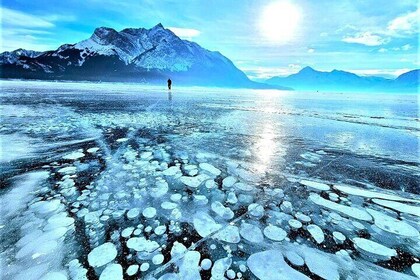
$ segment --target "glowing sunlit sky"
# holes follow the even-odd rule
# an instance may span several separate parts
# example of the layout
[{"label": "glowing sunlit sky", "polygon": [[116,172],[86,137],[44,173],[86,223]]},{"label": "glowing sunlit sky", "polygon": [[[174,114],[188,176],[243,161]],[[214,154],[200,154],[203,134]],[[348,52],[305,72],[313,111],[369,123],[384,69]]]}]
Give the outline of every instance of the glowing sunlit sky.
[{"label": "glowing sunlit sky", "polygon": [[329,71],[335,69],[347,70],[362,75],[373,75],[392,77],[412,69],[419,68],[418,49],[418,19],[420,15],[416,0],[342,0],[338,1],[326,0],[279,0],[269,1],[247,0],[236,1],[214,0],[210,1],[146,0],[123,0],[117,1],[111,0],[55,1],[3,0],[1,4],[2,34],[1,51],[12,50],[22,47],[26,49],[43,50],[55,49],[65,43],[75,43],[89,37],[96,27],[105,26],[119,30],[129,27],[144,27],[149,28],[159,23],[172,30],[181,37],[198,43],[205,48],[219,51],[230,59],[251,78],[258,80],[277,75],[284,76],[298,71],[305,66],[310,66],[318,70]]}]

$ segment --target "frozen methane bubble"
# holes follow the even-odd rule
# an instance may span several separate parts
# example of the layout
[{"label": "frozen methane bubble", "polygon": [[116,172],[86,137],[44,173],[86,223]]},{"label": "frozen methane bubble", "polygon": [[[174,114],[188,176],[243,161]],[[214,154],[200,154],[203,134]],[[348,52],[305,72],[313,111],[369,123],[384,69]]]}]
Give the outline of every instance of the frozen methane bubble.
[{"label": "frozen methane bubble", "polygon": [[170,210],[175,209],[178,205],[175,203],[167,201],[161,203],[161,208],[166,210]]},{"label": "frozen methane bubble", "polygon": [[157,265],[162,264],[164,260],[164,256],[162,254],[158,254],[154,256],[153,256],[152,260],[153,264]]},{"label": "frozen methane bubble", "polygon": [[210,259],[206,258],[202,260],[200,265],[203,270],[208,270],[210,269],[212,265],[212,261]]},{"label": "frozen methane bubble", "polygon": [[61,204],[60,200],[56,199],[52,199],[54,200],[44,201],[40,201],[36,202],[30,206],[31,209],[36,212],[40,214],[45,214],[56,211],[59,207]]},{"label": "frozen methane bubble", "polygon": [[337,280],[341,278],[338,271],[338,265],[329,258],[327,254],[323,253],[324,252],[319,253],[315,250],[311,248],[307,248],[303,252],[305,262],[311,272],[327,280]]},{"label": "frozen methane bubble", "polygon": [[351,195],[360,196],[368,198],[380,198],[388,200],[400,201],[413,202],[418,202],[415,200],[408,199],[393,195],[386,194],[358,188],[354,186],[344,185],[334,185],[335,186],[333,187],[341,192]]},{"label": "frozen methane bubble", "polygon": [[89,264],[93,267],[100,267],[106,264],[107,264],[115,259],[117,255],[117,251],[115,246],[113,243],[107,242],[93,249],[88,255],[88,260]]},{"label": "frozen methane bubble", "polygon": [[142,213],[144,217],[145,217],[149,219],[153,218],[154,216],[155,218],[156,213],[156,209],[153,207],[148,207],[144,209]]},{"label": "frozen methane bubble", "polygon": [[306,186],[312,189],[318,190],[321,191],[326,191],[330,190],[330,187],[326,184],[318,182],[306,180],[301,180],[300,183],[301,184]]},{"label": "frozen methane bubble", "polygon": [[312,194],[309,196],[309,200],[318,205],[338,212],[349,217],[364,221],[372,221],[372,217],[365,211],[357,208],[347,206],[332,202],[323,198],[317,194]]},{"label": "frozen methane bubble", "polygon": [[233,187],[240,191],[247,192],[253,191],[254,189],[253,187],[247,184],[239,182],[238,182],[234,184]]},{"label": "frozen methane bubble", "polygon": [[399,212],[401,212],[413,215],[420,217],[420,207],[406,204],[398,202],[386,200],[378,199],[372,199],[373,202],[384,207],[390,208]]},{"label": "frozen methane bubble", "polygon": [[201,279],[200,272],[199,262],[201,257],[201,254],[197,251],[189,251],[185,253],[184,257],[183,257],[179,266],[179,279],[184,279],[188,280]]},{"label": "frozen methane bubble", "polygon": [[289,226],[293,229],[298,229],[302,227],[302,223],[299,221],[294,219],[290,219],[288,222]]},{"label": "frozen methane bubble", "polygon": [[91,154],[95,154],[99,149],[98,147],[93,147],[88,149],[87,148],[87,152]]},{"label": "frozen methane bubble", "polygon": [[263,231],[264,235],[268,238],[274,241],[282,241],[287,235],[287,234],[284,230],[279,227],[272,225],[270,225],[266,227],[265,228]]},{"label": "frozen methane bubble", "polygon": [[85,156],[86,155],[82,152],[77,151],[73,152],[64,156],[63,155],[63,159],[72,160],[76,160]]},{"label": "frozen methane bubble", "polygon": [[202,195],[193,195],[193,201],[198,205],[206,205],[208,202],[208,198],[206,196]]},{"label": "frozen methane bubble", "polygon": [[319,226],[312,224],[307,226],[307,229],[311,235],[318,244],[320,244],[324,241],[325,237],[323,232],[321,228]]},{"label": "frozen methane bubble", "polygon": [[199,166],[201,169],[206,171],[213,175],[217,176],[221,174],[221,171],[212,165],[208,163],[200,163]]},{"label": "frozen methane bubble", "polygon": [[61,272],[49,272],[40,279],[41,280],[66,280],[68,279],[65,273]]},{"label": "frozen methane bubble", "polygon": [[236,204],[238,202],[238,198],[237,198],[235,193],[233,192],[229,192],[227,196],[226,202],[230,203],[231,204]]},{"label": "frozen methane bubble", "polygon": [[168,192],[169,188],[169,186],[167,182],[165,180],[161,179],[157,179],[155,185],[148,190],[150,191],[149,193],[151,197],[158,198],[164,195]]},{"label": "frozen methane bubble", "polygon": [[268,250],[266,251],[260,252],[252,254],[247,260],[247,264],[250,270],[258,279],[263,280],[276,280],[280,279],[285,280],[310,280],[310,278],[288,266],[283,257],[281,251],[277,250]]},{"label": "frozen methane bubble", "polygon": [[259,227],[255,226],[256,225],[246,223],[242,223],[240,227],[240,235],[246,240],[253,243],[260,243],[264,241],[264,238],[262,233]]},{"label": "frozen methane bubble", "polygon": [[107,265],[101,274],[99,278],[99,280],[118,280],[123,279],[123,272],[122,268],[120,264],[111,264]]},{"label": "frozen methane bubble", "polygon": [[362,238],[353,238],[354,246],[357,250],[368,258],[372,258],[380,260],[388,260],[392,257],[396,256],[397,252],[393,249],[391,249],[385,246],[370,240]]},{"label": "frozen methane bubble", "polygon": [[292,204],[288,201],[284,201],[281,205],[280,207],[283,212],[288,214],[292,213],[293,209],[293,208]]},{"label": "frozen methane bubble", "polygon": [[232,263],[232,258],[228,257],[217,260],[216,262],[215,262],[211,270],[212,279],[218,280],[217,279],[223,280],[225,279],[224,276],[225,272],[228,270]]},{"label": "frozen methane bubble", "polygon": [[127,275],[131,276],[135,275],[138,271],[139,269],[139,265],[130,265],[127,269],[126,274],[127,272]]},{"label": "frozen methane bubble", "polygon": [[140,266],[140,271],[144,272],[148,270],[150,266],[150,264],[146,262],[144,264],[143,262]]},{"label": "frozen methane bubble", "polygon": [[304,265],[304,261],[302,257],[295,252],[290,250],[287,250],[285,253],[285,257],[294,265],[298,266],[302,266]]},{"label": "frozen methane bubble", "polygon": [[181,182],[187,186],[191,188],[196,188],[202,184],[205,180],[209,179],[209,177],[208,176],[204,174],[201,174],[194,177],[192,177],[184,176],[180,177]]},{"label": "frozen methane bubble", "polygon": [[177,173],[181,171],[180,170],[178,166],[172,166],[162,172],[164,174],[162,175],[169,176],[173,176],[177,174]]},{"label": "frozen methane bubble", "polygon": [[299,221],[307,223],[311,221],[311,218],[308,216],[300,212],[297,212],[295,215],[295,216]]},{"label": "frozen methane bubble", "polygon": [[224,206],[218,201],[216,201],[211,204],[211,208],[217,215],[226,220],[232,219],[234,217],[234,213],[233,212],[230,208]]},{"label": "frozen methane bubble", "polygon": [[253,217],[257,218],[261,218],[264,214],[264,209],[261,205],[256,203],[253,203],[248,206],[248,214]]},{"label": "frozen methane bubble", "polygon": [[238,243],[240,242],[240,238],[239,231],[238,227],[232,225],[228,225],[217,233],[214,237],[225,242],[232,243]]},{"label": "frozen methane bubble", "polygon": [[72,174],[76,173],[77,169],[76,167],[72,166],[67,166],[69,167],[65,167],[58,170],[58,173],[63,174],[71,175]]},{"label": "frozen methane bubble", "polygon": [[234,279],[236,275],[237,274],[233,271],[235,270],[230,269],[228,270],[227,270],[226,274],[229,279]]},{"label": "frozen methane bubble", "polygon": [[136,219],[138,217],[140,213],[140,209],[138,208],[134,208],[130,209],[127,213],[127,218],[131,220]]},{"label": "frozen methane bubble", "polygon": [[162,226],[159,226],[154,229],[154,233],[157,235],[161,235],[165,233],[166,231],[166,226],[164,225],[160,225]]},{"label": "frozen methane bubble", "polygon": [[412,270],[415,275],[419,278],[420,278],[420,263],[414,263],[411,267]]},{"label": "frozen methane bubble", "polygon": [[338,244],[343,244],[346,239],[346,237],[340,232],[334,231],[333,233],[333,237],[334,241]]},{"label": "frozen methane bubble", "polygon": [[159,244],[155,241],[148,240],[144,237],[132,237],[134,238],[130,238],[127,242],[127,247],[134,250],[138,252],[145,252],[150,253],[158,249],[159,248]]},{"label": "frozen methane bubble", "polygon": [[225,178],[224,178],[222,182],[223,187],[226,189],[228,189],[232,187],[237,181],[235,177],[229,176]]},{"label": "frozen methane bubble", "polygon": [[416,228],[415,228],[407,223],[403,222],[405,221],[398,220],[380,212],[371,209],[367,209],[367,211],[371,214],[374,219],[374,222],[376,226],[383,230],[394,234],[403,236],[408,237],[415,237],[419,236],[419,233]]},{"label": "frozen methane bubble", "polygon": [[126,238],[130,237],[134,230],[134,227],[129,227],[127,228],[126,228],[122,231],[121,236],[125,238]]},{"label": "frozen methane bubble", "polygon": [[212,217],[205,213],[200,212],[196,214],[195,214],[193,218],[193,222],[194,228],[201,237],[205,237],[220,229],[222,227],[221,225],[216,223]]},{"label": "frozen methane bubble", "polygon": [[184,255],[184,254],[187,250],[187,249],[184,244],[177,242],[179,241],[175,241],[172,247],[170,254],[172,259],[178,258]]}]

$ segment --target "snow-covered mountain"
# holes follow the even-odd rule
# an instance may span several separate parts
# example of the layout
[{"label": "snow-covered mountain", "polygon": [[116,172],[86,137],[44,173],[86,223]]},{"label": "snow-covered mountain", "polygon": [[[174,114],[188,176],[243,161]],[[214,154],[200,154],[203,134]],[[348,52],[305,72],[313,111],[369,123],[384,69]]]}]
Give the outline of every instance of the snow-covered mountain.
[{"label": "snow-covered mountain", "polygon": [[21,49],[22,48],[9,52],[7,51],[0,54],[0,64],[13,64],[18,62],[21,56],[33,58],[38,56],[43,53],[41,52],[36,51]]},{"label": "snow-covered mountain", "polygon": [[111,28],[103,27],[97,28],[90,38],[75,44],[66,44],[53,51],[47,51],[37,56],[18,56],[15,60],[9,59],[6,63],[0,60],[1,77],[6,78],[25,78],[114,81],[124,81],[162,83],[169,77],[177,84],[211,85],[218,86],[249,87],[268,87],[266,85],[253,82],[227,58],[220,53],[207,50],[193,42],[180,39],[171,31],[159,24],[150,29],[140,28],[128,28],[119,32]]},{"label": "snow-covered mountain", "polygon": [[370,91],[401,92],[412,92],[416,91],[419,85],[418,70],[414,70],[403,74],[394,80],[380,77],[370,76],[359,76],[353,73],[339,70],[335,70],[328,72],[318,71],[308,66],[300,70],[298,73],[290,75],[286,77],[273,77],[267,80],[266,83],[275,85],[291,87],[298,90],[313,90],[336,91],[359,91],[366,92]]}]

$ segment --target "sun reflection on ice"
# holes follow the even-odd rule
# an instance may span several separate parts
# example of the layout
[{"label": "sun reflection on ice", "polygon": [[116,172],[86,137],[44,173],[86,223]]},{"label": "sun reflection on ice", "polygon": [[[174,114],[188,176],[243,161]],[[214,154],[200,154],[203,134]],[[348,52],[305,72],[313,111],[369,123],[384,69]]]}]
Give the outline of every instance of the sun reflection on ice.
[{"label": "sun reflection on ice", "polygon": [[273,96],[281,94],[281,92],[276,92],[272,94],[263,91],[259,93],[261,98],[258,102],[258,110],[261,114],[258,121],[255,125],[255,131],[258,138],[254,145],[253,150],[256,157],[254,167],[257,173],[265,173],[269,171],[274,162],[282,161],[283,157],[286,153],[286,150],[279,136],[281,135],[281,124],[277,123],[275,116],[277,112],[275,108],[279,105],[274,103]]},{"label": "sun reflection on ice", "polygon": [[263,173],[268,170],[273,157],[274,153],[276,149],[275,136],[272,123],[267,123],[264,127],[261,134],[261,138],[256,142],[255,148],[257,156],[256,169],[259,173]]}]

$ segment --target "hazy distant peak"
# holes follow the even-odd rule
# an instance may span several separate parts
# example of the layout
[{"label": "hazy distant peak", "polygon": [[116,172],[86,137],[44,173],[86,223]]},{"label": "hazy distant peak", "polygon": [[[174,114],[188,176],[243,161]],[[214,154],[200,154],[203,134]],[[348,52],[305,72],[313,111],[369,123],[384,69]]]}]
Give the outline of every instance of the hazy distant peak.
[{"label": "hazy distant peak", "polygon": [[303,68],[298,72],[300,73],[315,72],[319,72],[317,71],[311,67],[309,66],[307,66]]}]

